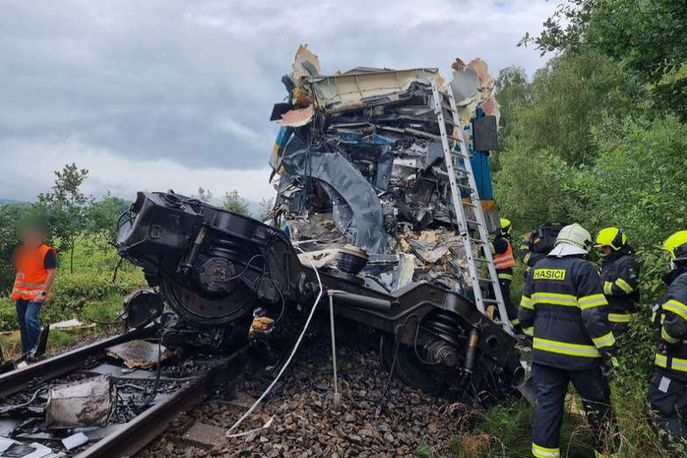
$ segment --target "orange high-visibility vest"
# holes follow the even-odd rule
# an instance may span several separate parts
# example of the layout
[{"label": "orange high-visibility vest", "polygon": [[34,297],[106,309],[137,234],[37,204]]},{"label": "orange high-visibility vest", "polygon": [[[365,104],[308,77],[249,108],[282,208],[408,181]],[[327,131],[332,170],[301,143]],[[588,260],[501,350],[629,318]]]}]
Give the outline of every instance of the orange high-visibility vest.
[{"label": "orange high-visibility vest", "polygon": [[15,263],[17,270],[14,286],[11,295],[12,300],[22,299],[27,300],[32,300],[36,298],[40,292],[44,290],[48,272],[44,266],[45,257],[49,251],[56,253],[52,247],[46,245],[42,245],[37,248],[29,248],[23,247],[19,248],[15,254]]},{"label": "orange high-visibility vest", "polygon": [[514,258],[511,244],[508,241],[508,247],[505,253],[499,254],[495,253],[493,256],[494,264],[496,269],[499,270],[515,267],[515,260]]}]

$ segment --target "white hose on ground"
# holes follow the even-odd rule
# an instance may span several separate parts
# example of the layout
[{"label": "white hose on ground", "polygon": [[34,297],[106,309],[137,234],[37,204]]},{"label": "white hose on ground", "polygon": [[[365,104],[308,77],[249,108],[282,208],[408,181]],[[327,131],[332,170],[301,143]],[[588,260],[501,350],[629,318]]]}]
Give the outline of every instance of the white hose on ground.
[{"label": "white hose on ground", "polygon": [[[269,393],[279,380],[290,364],[298,349],[306,333],[312,319],[317,306],[323,294],[323,285],[319,273],[312,260],[308,259],[315,273],[319,287],[319,292],[310,312],[303,329],[296,342],[288,358],[275,378],[261,395],[249,409],[230,427],[226,433],[227,438],[241,437],[247,433],[241,433],[233,434],[234,430],[241,425],[244,420],[250,416],[257,407]],[[302,249],[295,247],[300,251],[304,253]],[[249,431],[249,433],[254,431]]]}]

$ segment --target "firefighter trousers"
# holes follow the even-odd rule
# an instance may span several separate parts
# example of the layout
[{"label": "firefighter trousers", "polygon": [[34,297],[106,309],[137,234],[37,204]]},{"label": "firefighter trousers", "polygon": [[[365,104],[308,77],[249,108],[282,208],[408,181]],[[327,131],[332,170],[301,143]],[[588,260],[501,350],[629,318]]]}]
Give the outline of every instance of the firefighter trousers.
[{"label": "firefighter trousers", "polygon": [[658,434],[666,448],[674,448],[678,443],[687,448],[687,387],[685,382],[656,373],[652,376],[648,392],[648,400],[655,415],[655,424],[658,428]]},{"label": "firefighter trousers", "polygon": [[533,363],[532,368],[532,379],[536,396],[536,404],[533,425],[533,439],[532,450],[533,456],[540,458],[554,458],[560,456],[559,437],[565,406],[565,398],[570,381],[581,397],[592,434],[595,449],[600,453],[613,453],[617,447],[617,439],[615,420],[610,398],[610,386],[600,367],[578,371],[567,370]]}]

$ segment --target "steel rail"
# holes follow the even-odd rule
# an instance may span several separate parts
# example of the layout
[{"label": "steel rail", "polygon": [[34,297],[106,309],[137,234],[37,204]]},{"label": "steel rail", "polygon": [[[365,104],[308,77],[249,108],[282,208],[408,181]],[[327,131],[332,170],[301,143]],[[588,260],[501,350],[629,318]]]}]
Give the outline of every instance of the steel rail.
[{"label": "steel rail", "polygon": [[30,365],[26,368],[14,370],[0,375],[0,399],[23,390],[32,385],[43,383],[49,380],[74,371],[84,366],[93,357],[104,357],[104,350],[115,345],[137,339],[146,338],[154,335],[156,327],[146,327],[98,341],[90,344],[58,355]]},{"label": "steel rail", "polygon": [[230,355],[224,358],[218,364],[199,375],[168,398],[161,401],[114,432],[77,455],[76,458],[97,458],[130,457],[139,451],[165,431],[179,413],[193,407],[207,398],[217,376],[224,373],[234,361],[244,356],[250,345],[246,345]]}]

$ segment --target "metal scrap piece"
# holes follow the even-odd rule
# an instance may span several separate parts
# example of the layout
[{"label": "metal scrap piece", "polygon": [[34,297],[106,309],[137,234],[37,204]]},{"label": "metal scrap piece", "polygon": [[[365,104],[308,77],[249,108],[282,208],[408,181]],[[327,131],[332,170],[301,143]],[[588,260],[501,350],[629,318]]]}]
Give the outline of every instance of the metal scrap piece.
[{"label": "metal scrap piece", "polygon": [[92,426],[105,426],[115,405],[116,393],[116,388],[111,384],[108,376],[99,376],[91,379],[55,387],[50,390],[48,399],[45,409],[45,421],[47,429],[65,429]]},{"label": "metal scrap piece", "polygon": [[116,358],[121,359],[128,368],[138,368],[147,369],[152,367],[157,364],[158,360],[163,361],[169,358],[171,354],[164,345],[160,345],[142,340],[134,340],[111,347],[107,349],[107,355]]}]

